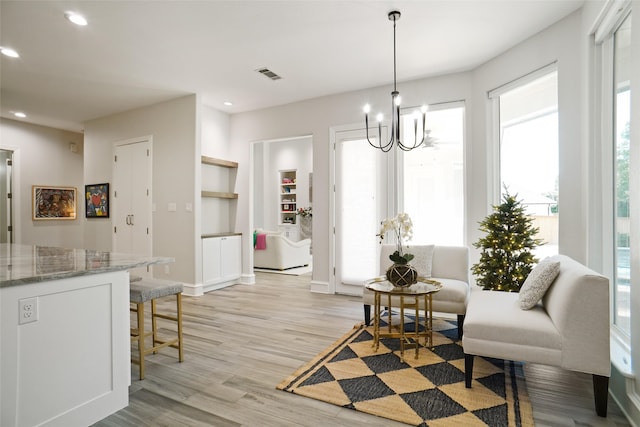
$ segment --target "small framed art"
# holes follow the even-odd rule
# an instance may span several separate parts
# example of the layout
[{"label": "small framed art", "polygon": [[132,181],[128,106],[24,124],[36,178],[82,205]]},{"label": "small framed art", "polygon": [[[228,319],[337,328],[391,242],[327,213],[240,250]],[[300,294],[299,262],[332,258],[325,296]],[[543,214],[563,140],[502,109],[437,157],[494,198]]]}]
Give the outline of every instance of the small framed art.
[{"label": "small framed art", "polygon": [[63,187],[41,186],[34,185],[32,188],[32,200],[33,220],[72,220],[76,219],[76,187]]},{"label": "small framed art", "polygon": [[86,202],[85,209],[85,214],[86,218],[109,218],[109,183],[103,183],[101,184],[85,185],[85,198]]}]

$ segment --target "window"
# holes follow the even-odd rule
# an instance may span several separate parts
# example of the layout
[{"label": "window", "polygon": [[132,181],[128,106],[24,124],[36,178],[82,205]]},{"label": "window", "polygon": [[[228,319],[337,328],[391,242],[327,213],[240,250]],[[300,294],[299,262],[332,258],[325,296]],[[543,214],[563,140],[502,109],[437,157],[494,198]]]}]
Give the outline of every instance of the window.
[{"label": "window", "polygon": [[614,150],[613,162],[614,180],[614,249],[614,322],[625,334],[630,335],[630,288],[631,280],[630,249],[631,233],[629,207],[631,197],[629,186],[630,155],[631,91],[631,15],[628,15],[614,34],[613,130],[614,134],[613,140]]},{"label": "window", "polygon": [[544,244],[536,249],[536,254],[540,258],[558,253],[558,224],[559,215],[558,192],[559,162],[557,84],[557,72],[554,66],[544,69],[513,83],[493,98],[498,101],[499,129],[500,194],[507,192],[521,200],[528,214],[532,216],[534,226],[539,229],[537,237],[543,240]]},{"label": "window", "polygon": [[[449,103],[430,107],[426,117],[427,126],[434,141],[433,146],[402,153],[401,191],[402,197],[401,210],[409,214],[412,219],[414,234],[411,244],[464,245],[464,166],[463,155],[464,107],[463,103]],[[415,138],[412,115],[403,115],[403,140],[411,141]]]}]

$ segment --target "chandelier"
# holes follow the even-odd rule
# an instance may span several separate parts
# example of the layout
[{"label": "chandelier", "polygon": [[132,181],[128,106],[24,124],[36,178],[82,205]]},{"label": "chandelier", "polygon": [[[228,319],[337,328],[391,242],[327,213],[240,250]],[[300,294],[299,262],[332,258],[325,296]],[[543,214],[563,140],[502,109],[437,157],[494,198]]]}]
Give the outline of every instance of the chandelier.
[{"label": "chandelier", "polygon": [[[369,137],[369,117],[370,107],[368,104],[364,106],[366,133],[367,140],[371,146],[386,152],[390,151],[395,144],[399,148],[405,151],[410,151],[423,145],[428,146],[432,145],[431,140],[428,136],[429,132],[426,128],[426,121],[425,121],[427,106],[423,105],[420,111],[415,112],[413,121],[414,125],[415,137],[413,144],[406,144],[401,141],[400,137],[401,133],[400,126],[400,111],[401,97],[396,87],[396,21],[400,19],[401,13],[395,10],[388,13],[388,19],[393,22],[393,39],[394,67],[393,90],[391,93],[392,109],[391,132],[391,136],[388,142],[383,143],[382,138],[382,122],[384,118],[381,112],[376,117],[378,124],[378,137],[377,144],[372,143]],[[418,123],[421,115],[422,129],[420,133]]]}]

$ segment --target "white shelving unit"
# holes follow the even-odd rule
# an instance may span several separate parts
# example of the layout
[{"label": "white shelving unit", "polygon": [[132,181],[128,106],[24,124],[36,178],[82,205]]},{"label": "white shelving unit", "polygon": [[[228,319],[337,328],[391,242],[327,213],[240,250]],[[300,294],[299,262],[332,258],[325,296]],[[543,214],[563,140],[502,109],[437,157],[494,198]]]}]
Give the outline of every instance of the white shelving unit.
[{"label": "white shelving unit", "polygon": [[202,262],[203,292],[210,291],[234,284],[240,278],[242,269],[241,240],[241,233],[234,233],[238,194],[233,191],[237,174],[238,163],[231,161],[202,156],[201,160],[202,168],[202,187],[201,191],[202,205]]},{"label": "white shelving unit", "polygon": [[297,193],[296,170],[286,170],[278,172],[280,177],[279,182],[279,225],[296,225]]},{"label": "white shelving unit", "polygon": [[279,208],[278,227],[289,240],[298,241],[299,237],[296,212],[298,207],[297,202],[297,170],[283,170],[279,171]]}]

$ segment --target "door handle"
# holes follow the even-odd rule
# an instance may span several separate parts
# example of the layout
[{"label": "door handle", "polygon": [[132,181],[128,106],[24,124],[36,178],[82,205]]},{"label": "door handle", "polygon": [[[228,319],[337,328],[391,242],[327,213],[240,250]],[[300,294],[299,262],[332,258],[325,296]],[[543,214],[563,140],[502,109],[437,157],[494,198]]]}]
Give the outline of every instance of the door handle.
[{"label": "door handle", "polygon": [[132,213],[130,216],[130,225],[134,225],[134,220],[133,222],[134,216]]},{"label": "door handle", "polygon": [[127,215],[126,218],[126,225],[130,225],[130,215]]}]

